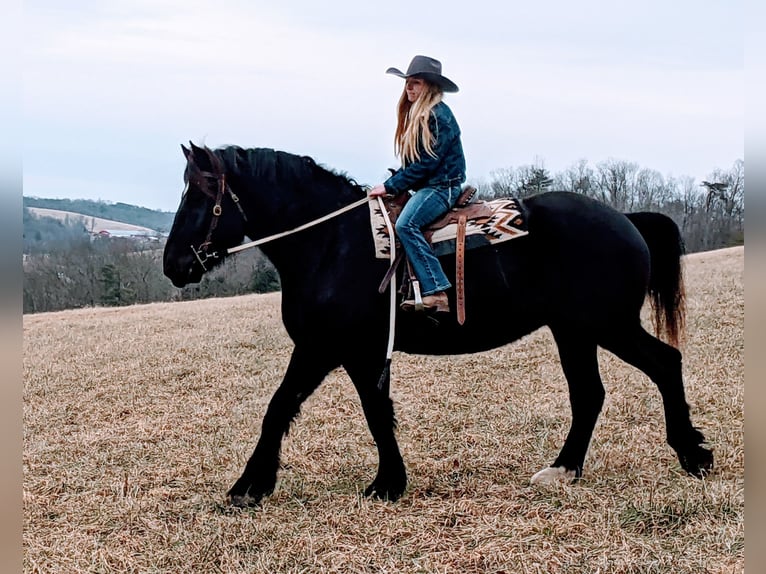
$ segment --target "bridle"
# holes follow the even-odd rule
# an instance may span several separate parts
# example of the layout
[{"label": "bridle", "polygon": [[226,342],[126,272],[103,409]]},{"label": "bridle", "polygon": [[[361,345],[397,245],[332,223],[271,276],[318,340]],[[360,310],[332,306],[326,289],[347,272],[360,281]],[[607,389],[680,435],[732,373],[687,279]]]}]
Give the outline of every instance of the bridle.
[{"label": "bridle", "polygon": [[222,202],[226,193],[228,193],[241,214],[243,221],[247,224],[248,220],[237,196],[226,182],[225,173],[216,173],[205,171],[201,171],[201,176],[209,178],[215,178],[217,185],[217,191],[214,205],[212,210],[213,214],[205,241],[196,248],[192,245],[190,246],[196,258],[205,272],[209,271],[205,264],[209,259],[214,261],[222,257],[217,251],[207,251],[212,243],[212,235],[217,226],[219,218],[222,214]]}]

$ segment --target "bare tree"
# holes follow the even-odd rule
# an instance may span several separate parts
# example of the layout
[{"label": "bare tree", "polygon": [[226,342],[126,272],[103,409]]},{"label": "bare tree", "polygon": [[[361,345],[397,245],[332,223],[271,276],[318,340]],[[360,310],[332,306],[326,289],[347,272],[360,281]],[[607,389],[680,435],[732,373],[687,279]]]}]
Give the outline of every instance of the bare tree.
[{"label": "bare tree", "polygon": [[594,172],[588,165],[587,160],[581,159],[561,173],[554,176],[554,189],[582,194],[587,196],[591,196],[594,189]]},{"label": "bare tree", "polygon": [[597,191],[596,198],[621,211],[628,211],[633,209],[634,198],[632,193],[635,175],[638,170],[637,164],[611,158],[597,165],[596,187]]},{"label": "bare tree", "polygon": [[502,168],[494,170],[490,173],[491,177],[491,181],[489,185],[489,189],[481,194],[487,199],[507,197],[511,197],[515,196],[518,185],[516,171],[511,167],[507,168]]},{"label": "bare tree", "polygon": [[664,206],[673,196],[673,190],[668,186],[660,173],[654,170],[646,169],[640,169],[636,175],[633,185],[633,189],[632,210],[661,210]]},{"label": "bare tree", "polygon": [[711,181],[704,181],[700,184],[704,191],[704,209],[710,228],[709,244],[705,246],[712,249],[722,247],[734,243],[744,241],[744,164],[743,160],[737,160],[729,171],[717,169],[711,174]]}]

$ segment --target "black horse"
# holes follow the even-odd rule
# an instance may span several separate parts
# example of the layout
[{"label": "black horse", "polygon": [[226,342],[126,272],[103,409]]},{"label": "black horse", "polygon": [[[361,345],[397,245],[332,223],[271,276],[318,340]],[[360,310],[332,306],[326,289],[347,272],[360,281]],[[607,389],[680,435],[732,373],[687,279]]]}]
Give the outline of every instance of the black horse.
[{"label": "black horse", "polygon": [[[712,469],[713,457],[701,432],[692,425],[683,387],[681,352],[643,330],[639,312],[648,293],[654,306],[656,322],[674,345],[683,328],[682,243],[677,226],[668,218],[655,212],[624,215],[589,198],[574,193],[552,192],[531,197],[521,202],[530,234],[512,241],[468,251],[465,264],[466,323],[459,325],[452,314],[433,320],[421,313],[397,313],[394,348],[407,353],[443,355],[478,352],[507,344],[547,324],[555,339],[570,395],[572,424],[563,447],[551,466],[535,474],[533,482],[580,476],[590,439],[605,396],[597,360],[597,347],[603,347],[648,375],[657,384],[664,403],[667,439],[687,473],[700,477]],[[401,496],[406,486],[406,473],[395,435],[395,415],[387,384],[378,384],[386,365],[390,294],[379,294],[378,287],[389,263],[375,258],[367,206],[359,207],[315,226],[264,244],[262,250],[278,271],[281,281],[283,322],[295,346],[284,379],[269,403],[258,443],[243,472],[227,494],[234,505],[252,505],[274,490],[282,440],[303,402],[333,369],[343,366],[355,386],[379,454],[378,474],[364,494],[393,500]],[[319,166],[312,159],[269,149],[199,148],[186,149],[185,191],[164,251],[164,272],[177,287],[193,283],[223,259],[227,249],[241,244],[245,236],[256,239],[298,227],[366,197],[364,189],[349,178]],[[444,269],[454,269],[454,256],[444,256]]]}]

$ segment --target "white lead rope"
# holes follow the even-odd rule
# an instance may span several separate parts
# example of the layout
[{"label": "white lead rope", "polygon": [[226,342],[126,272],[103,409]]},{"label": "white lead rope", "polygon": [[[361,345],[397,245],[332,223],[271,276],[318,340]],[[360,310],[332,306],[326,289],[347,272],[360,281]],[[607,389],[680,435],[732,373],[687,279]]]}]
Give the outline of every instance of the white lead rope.
[{"label": "white lead rope", "polygon": [[320,218],[309,222],[293,229],[279,233],[246,243],[227,249],[227,253],[230,254],[260,245],[312,227],[353,209],[368,202],[371,198],[365,197],[357,201],[342,208],[328,214]]},{"label": "white lead rope", "polygon": [[[394,273],[391,278],[389,286],[390,290],[390,319],[389,334],[386,358],[389,362],[392,358],[395,332],[396,298],[396,274]],[[384,203],[380,195],[377,199],[387,227],[390,240],[390,255],[391,265],[393,265],[396,258],[395,237],[393,228]]]}]

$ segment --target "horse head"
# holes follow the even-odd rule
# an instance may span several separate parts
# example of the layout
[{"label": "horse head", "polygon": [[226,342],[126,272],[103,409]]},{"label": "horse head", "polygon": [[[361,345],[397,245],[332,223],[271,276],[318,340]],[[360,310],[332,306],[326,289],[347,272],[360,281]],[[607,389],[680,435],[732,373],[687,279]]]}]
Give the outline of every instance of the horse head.
[{"label": "horse head", "polygon": [[206,147],[199,147],[190,142],[190,148],[181,147],[187,161],[184,177],[185,189],[164,249],[163,260],[164,274],[178,287],[201,281],[203,274],[221,263],[227,254],[227,249],[241,243],[245,235],[246,216],[232,187],[225,164],[215,152]]}]

